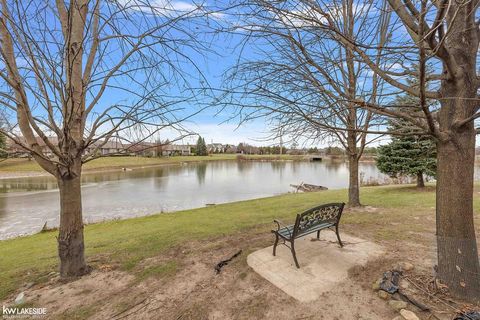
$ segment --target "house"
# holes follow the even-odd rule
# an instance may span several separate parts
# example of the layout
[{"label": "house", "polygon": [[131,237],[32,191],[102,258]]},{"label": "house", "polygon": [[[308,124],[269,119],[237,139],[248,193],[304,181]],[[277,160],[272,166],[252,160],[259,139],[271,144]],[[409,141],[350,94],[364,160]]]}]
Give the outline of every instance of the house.
[{"label": "house", "polygon": [[[20,136],[16,138],[16,141],[20,142],[20,144],[9,138],[6,138],[6,146],[7,152],[9,157],[29,157],[31,156],[30,152],[21,145],[22,144],[26,144],[25,138]],[[42,148],[42,152],[45,156],[50,158],[54,156],[54,155],[51,151],[47,146],[42,138],[36,136],[36,143]],[[48,141],[54,145],[58,145],[58,141],[57,137],[47,137]]]},{"label": "house", "polygon": [[[171,156],[178,155],[187,156],[192,154],[191,150],[193,146],[187,145],[178,145],[169,143],[165,144],[149,142],[140,142],[128,144],[124,144],[116,139],[107,141],[101,140],[95,142],[91,144],[86,148],[84,153],[95,153],[95,155],[107,156],[108,155],[124,155],[152,157],[157,156]],[[10,157],[30,157],[30,152],[12,140],[7,138],[7,152]],[[54,155],[41,138],[37,137],[37,143],[41,146],[43,154],[48,157],[54,157]],[[48,137],[49,141],[56,146],[58,146],[58,139],[55,137]],[[20,136],[17,140],[24,142],[26,140]]]},{"label": "house", "polygon": [[220,143],[212,143],[207,145],[207,149],[208,153],[224,153],[226,150],[226,146]]},{"label": "house", "polygon": [[[109,141],[105,142],[101,140],[93,143],[86,148],[85,153],[90,153],[94,152],[100,155],[105,155],[120,154],[125,153],[125,147],[121,142],[117,141]],[[7,138],[6,142],[7,148],[7,152],[10,157],[30,157],[30,152],[26,149],[11,139]],[[47,157],[51,158],[55,156],[42,138],[36,136],[36,141],[41,148],[43,154]],[[59,142],[57,137],[46,137],[50,143],[58,147]],[[26,143],[25,137],[18,137],[16,140],[24,144]]]},{"label": "house", "polygon": [[129,145],[125,147],[127,154],[139,156],[151,157],[160,156],[173,156],[178,155],[187,156],[192,154],[190,145],[179,145],[167,143],[161,144],[163,143],[141,142],[137,142]]},{"label": "house", "polygon": [[84,153],[94,153],[97,155],[115,155],[124,154],[125,152],[125,145],[123,144],[119,141],[110,141],[112,140],[105,142],[104,140],[100,140],[91,144],[86,148]]},{"label": "house", "polygon": [[162,146],[162,156],[173,156],[175,155],[188,156],[192,154],[191,149],[193,148],[189,145],[182,145],[168,144]]},{"label": "house", "polygon": [[[8,155],[8,157],[29,157],[29,152],[20,145],[15,142],[11,139],[7,137],[6,140],[6,151]],[[23,140],[22,138],[19,139]]]},{"label": "house", "polygon": [[225,153],[232,154],[238,153],[237,152],[237,146],[233,145],[231,145],[227,144],[226,146],[225,144]]},{"label": "house", "polygon": [[125,150],[128,155],[136,156],[151,157],[157,156],[159,153],[160,146],[154,143],[146,142],[135,142],[137,143],[133,143],[126,145],[125,146]]},{"label": "house", "polygon": [[97,143],[99,147],[98,152],[102,155],[108,155],[125,153],[125,148],[123,144],[121,142],[117,141],[111,141],[103,142],[105,141],[100,141]]}]

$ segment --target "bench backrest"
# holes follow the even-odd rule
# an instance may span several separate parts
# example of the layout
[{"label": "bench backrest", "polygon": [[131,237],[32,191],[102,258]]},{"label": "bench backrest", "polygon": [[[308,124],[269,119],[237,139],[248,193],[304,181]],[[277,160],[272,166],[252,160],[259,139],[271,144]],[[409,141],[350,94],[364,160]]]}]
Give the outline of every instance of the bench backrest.
[{"label": "bench backrest", "polygon": [[322,223],[331,223],[335,225],[339,223],[345,203],[331,203],[319,206],[310,209],[302,213],[297,215],[296,221],[294,227],[293,234],[294,236],[301,233],[308,231],[308,229],[312,228]]}]

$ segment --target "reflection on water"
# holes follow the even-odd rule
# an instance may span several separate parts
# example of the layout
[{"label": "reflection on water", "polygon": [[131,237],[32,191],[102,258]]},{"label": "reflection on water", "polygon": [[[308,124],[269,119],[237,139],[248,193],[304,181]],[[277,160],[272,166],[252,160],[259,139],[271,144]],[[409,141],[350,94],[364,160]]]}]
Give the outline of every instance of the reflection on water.
[{"label": "reflection on water", "polygon": [[203,184],[205,181],[206,174],[207,168],[207,163],[200,163],[196,166],[196,170],[195,171],[197,176],[197,180],[199,185]]},{"label": "reflection on water", "polygon": [[[89,222],[138,216],[154,213],[201,207],[208,203],[221,203],[270,196],[287,192],[292,190],[288,185],[303,182],[322,185],[331,188],[345,188],[348,184],[348,166],[341,162],[298,162],[217,161],[156,167],[127,171],[103,172],[83,175],[83,203],[84,221]],[[0,180],[0,228],[0,239],[19,234],[37,232],[46,221],[51,228],[58,225],[59,202],[56,181],[49,177],[33,177],[29,178]],[[380,174],[373,163],[362,163],[360,170],[368,178],[382,179],[384,175]]]}]

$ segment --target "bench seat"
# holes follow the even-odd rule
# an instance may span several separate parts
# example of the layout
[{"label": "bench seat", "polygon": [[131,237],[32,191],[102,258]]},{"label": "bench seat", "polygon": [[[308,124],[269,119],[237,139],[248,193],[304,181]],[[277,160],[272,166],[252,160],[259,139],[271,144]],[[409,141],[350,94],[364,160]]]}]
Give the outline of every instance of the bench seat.
[{"label": "bench seat", "polygon": [[[315,225],[312,227],[303,231],[297,235],[297,238],[316,232],[320,230],[329,228],[336,225],[334,224],[336,223],[326,222]],[[293,235],[294,225],[290,225],[292,226],[287,226],[282,228],[277,231],[279,235],[283,238],[287,239],[291,239],[292,235]]]},{"label": "bench seat", "polygon": [[277,230],[272,230],[276,238],[273,248],[273,255],[276,256],[276,249],[279,239],[283,239],[283,244],[290,243],[290,247],[296,267],[300,267],[296,257],[294,243],[296,239],[312,233],[317,232],[317,239],[319,238],[321,230],[333,227],[335,227],[335,232],[340,246],[343,247],[343,244],[340,238],[338,227],[345,203],[331,203],[315,207],[297,215],[294,225],[282,226],[279,220],[273,220],[277,225]]}]

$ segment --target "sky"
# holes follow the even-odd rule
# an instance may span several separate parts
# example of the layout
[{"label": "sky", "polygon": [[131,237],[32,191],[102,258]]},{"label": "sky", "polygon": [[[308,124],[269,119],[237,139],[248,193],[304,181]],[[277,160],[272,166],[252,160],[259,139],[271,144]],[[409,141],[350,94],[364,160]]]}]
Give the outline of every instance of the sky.
[{"label": "sky", "polygon": [[[270,131],[264,119],[257,119],[240,124],[240,119],[235,116],[235,110],[229,108],[221,109],[220,107],[210,106],[186,122],[185,127],[202,136],[207,143],[214,143],[233,144],[246,143],[258,146],[280,144],[279,140],[269,140]],[[223,88],[225,73],[239,61],[249,59],[255,56],[254,48],[243,42],[243,35],[217,33],[205,40],[214,52],[204,52],[201,57],[197,56],[196,67],[200,68],[202,75],[213,89]],[[199,1],[184,0],[186,1],[168,1],[173,10],[193,10],[194,6]],[[213,29],[217,23],[223,26],[233,23],[231,17],[219,13],[211,19]],[[184,140],[191,143],[196,141],[196,136]],[[165,0],[155,0],[160,6],[164,5]],[[220,91],[213,91],[211,95],[221,95]],[[209,1],[203,3],[207,6],[213,2]],[[176,135],[172,132],[171,137]]]},{"label": "sky", "polygon": [[[184,34],[176,31],[174,27],[168,31],[167,37],[178,39],[183,41],[194,34],[210,33],[198,39],[205,47],[201,53],[188,45],[180,45],[179,51],[190,59],[190,62],[165,48],[165,55],[176,60],[177,66],[182,69],[181,76],[185,78],[184,82],[179,82],[178,86],[197,88],[203,86],[214,88],[220,88],[222,84],[223,73],[235,64],[240,54],[236,48],[241,38],[231,35],[217,33],[213,34],[214,28],[226,22],[226,17],[219,13],[215,13],[208,16],[208,21],[204,18],[189,18],[177,25],[188,30]],[[203,137],[209,142],[236,144],[244,142],[254,145],[274,145],[275,141],[260,141],[268,135],[268,130],[263,120],[252,121],[239,126],[239,120],[232,117],[232,110],[225,109],[221,111],[216,107],[205,108],[210,103],[218,92],[210,91],[206,97],[198,95],[193,99],[177,105],[185,110],[179,113],[179,117],[186,116],[204,108],[200,113],[183,122],[182,126],[189,131],[197,133]],[[155,22],[162,23],[161,16],[168,15],[172,17],[196,10],[199,2],[188,0],[181,1],[171,0],[117,0],[121,5],[128,6],[128,13],[132,15],[132,21],[142,21],[144,29],[146,24]],[[55,43],[55,32],[59,35],[60,25],[56,15],[48,13],[43,6],[35,7],[35,1],[32,6],[19,9],[24,11],[30,18],[18,17],[29,24],[32,30],[46,22],[49,28],[54,31],[51,38],[44,42]],[[93,116],[87,120],[87,126],[92,124],[97,116],[104,110],[112,105],[119,103],[125,104],[134,103],[135,99],[131,93],[114,88],[106,90],[94,109]],[[31,105],[36,104],[33,111],[34,115],[46,118],[46,113],[44,109],[35,97],[37,86],[32,75],[32,65],[28,58],[20,53],[16,60],[19,67],[25,69],[24,77],[30,79],[31,89],[27,93]],[[108,72],[114,63],[123,57],[122,51],[115,47],[111,47],[108,57],[111,61],[105,63],[98,68],[101,72]],[[138,87],[129,79],[120,77],[110,82],[116,86],[135,91]],[[152,138],[158,138],[174,140],[178,135],[177,131],[165,129]],[[173,95],[177,98],[182,97],[182,89],[173,85],[164,87],[165,95]],[[48,47],[48,51],[51,55],[47,61],[62,60],[57,54],[58,50],[54,45],[46,45],[43,50]],[[165,66],[165,82],[175,83],[179,78]],[[147,77],[153,78],[155,75],[146,75],[136,71],[134,75],[136,81],[140,82]],[[145,15],[147,9],[141,5],[149,1],[155,12],[149,12]],[[138,26],[120,25],[130,32]],[[197,138],[184,139],[184,143],[194,143]],[[248,49],[243,52],[244,57],[250,55]],[[5,63],[0,60],[0,68],[5,68]],[[92,96],[87,96],[87,103],[92,100]],[[17,117],[12,113],[13,123]],[[17,42],[19,52],[23,51]],[[208,7],[209,2],[201,2]],[[163,79],[157,76],[160,83]],[[88,43],[85,52],[89,50]],[[200,84],[199,78],[204,78]]]},{"label": "sky", "polygon": [[[182,123],[183,127],[202,136],[209,143],[237,144],[242,142],[254,145],[275,145],[281,142],[277,140],[268,140],[270,133],[266,120],[262,118],[239,124],[240,120],[233,108],[221,108],[213,103],[222,92],[215,89],[224,88],[224,75],[228,70],[236,65],[238,61],[253,60],[259,55],[254,45],[242,42],[245,33],[237,30],[237,34],[216,32],[220,26],[232,26],[238,23],[234,18],[223,13],[216,12],[208,15],[208,19],[191,17],[177,25],[186,30],[184,33],[174,28],[168,31],[168,37],[177,37],[186,44],[180,44],[179,51],[184,57],[166,49],[165,57],[174,59],[182,71],[181,75],[186,81],[169,85],[179,79],[166,68],[165,75],[134,73],[134,80],[119,77],[114,84],[132,91],[129,92],[109,88],[97,103],[95,110],[97,115],[113,104],[120,103],[128,104],[134,102],[135,82],[141,83],[152,78],[168,84],[164,89],[166,93],[180,98],[187,88],[197,92],[200,87],[207,87],[207,90],[202,90],[192,99],[178,104],[183,110],[179,112],[180,117],[203,110]],[[210,12],[213,1],[229,1],[227,0],[207,0],[201,2],[203,9],[198,9],[198,0],[117,0],[122,6],[128,6],[128,11],[135,19],[122,26],[130,32],[136,28],[130,28],[138,21],[140,25],[161,21],[161,15],[177,16],[196,9]],[[174,130],[162,130],[155,138],[174,140],[178,135]],[[334,145],[331,141],[317,141],[312,144],[305,141],[298,141],[301,146],[314,146],[323,147]],[[190,41],[193,37],[206,47],[200,53],[189,45]],[[60,30],[55,15],[45,17],[50,27]],[[113,48],[109,57],[113,60],[123,57],[121,49]],[[141,4],[150,1],[154,11],[145,13],[146,8]],[[108,72],[112,65],[106,62],[101,72]],[[197,137],[191,137],[183,140],[184,143],[194,143]],[[25,65],[25,59],[20,58],[16,61]],[[25,19],[30,23],[35,24],[35,19]],[[375,144],[381,143],[386,139],[378,139]],[[32,12],[35,17],[35,8],[29,8]],[[291,137],[285,137],[283,141],[289,141]],[[34,100],[34,93],[30,93],[30,97]],[[56,51],[52,46],[49,50]],[[91,125],[94,120],[88,120]]]},{"label": "sky", "polygon": [[[195,19],[192,25],[185,25],[192,29],[199,27],[202,31],[207,31],[208,35],[202,35],[201,41],[207,45],[208,49],[199,53],[188,47],[182,48],[182,52],[189,56],[193,64],[181,62],[184,73],[190,77],[188,86],[206,86],[212,89],[206,96],[198,95],[192,101],[184,104],[186,114],[202,109],[204,110],[182,123],[182,127],[194,132],[203,137],[207,143],[213,143],[233,144],[246,143],[257,146],[266,145],[275,145],[280,143],[279,139],[269,140],[270,131],[264,119],[257,119],[240,124],[240,119],[236,117],[234,109],[210,105],[214,98],[222,93],[216,89],[224,88],[224,77],[226,72],[240,60],[250,59],[255,56],[253,47],[243,44],[243,34],[222,33],[214,31],[220,26],[230,26],[234,23],[231,18],[224,14],[217,13],[208,17],[207,23]],[[151,4],[160,15],[169,14],[175,15],[195,10],[197,1],[186,0],[182,1],[170,0],[150,0]],[[179,135],[176,131],[167,129],[161,131],[155,138],[174,140]],[[120,0],[120,2],[132,6],[134,11],[146,10],[140,6],[141,0]],[[113,99],[118,98],[117,93],[107,93],[100,103],[110,103]],[[195,143],[197,136],[191,136],[180,141],[184,143]],[[215,0],[201,3],[207,7]],[[204,78],[201,82],[198,78]],[[170,89],[175,92],[175,88]],[[314,145],[322,145],[318,143]]]},{"label": "sky", "polygon": [[[280,139],[269,139],[272,133],[265,119],[261,118],[241,123],[233,108],[222,109],[214,106],[206,109],[182,124],[187,128],[202,136],[209,143],[238,144],[242,142],[257,146],[266,145],[280,145]],[[214,52],[204,53],[200,56],[194,52],[186,51],[196,57],[195,68],[200,68],[201,74],[212,88],[224,88],[224,82],[225,73],[240,61],[253,60],[258,57],[257,47],[247,42],[243,42],[245,31],[239,31],[234,34],[217,33],[207,40]],[[192,10],[198,2],[189,0],[179,1],[153,0],[152,4],[163,8],[167,1],[171,10],[178,12]],[[218,14],[211,19],[212,25],[219,24],[223,26],[237,24],[232,17],[225,14]],[[334,145],[340,145],[329,141],[309,141],[297,139],[297,143],[302,147],[308,147],[312,146],[323,147]],[[163,138],[173,139],[177,133],[170,130],[165,130],[159,134]],[[192,143],[196,142],[196,136],[181,140],[186,143]],[[293,137],[283,137],[282,142],[289,145]],[[214,90],[213,95],[222,93]],[[138,1],[136,0],[120,0],[124,1]],[[208,0],[204,4],[208,7]],[[375,144],[383,140],[379,139]],[[187,69],[192,66],[186,65]]]}]

